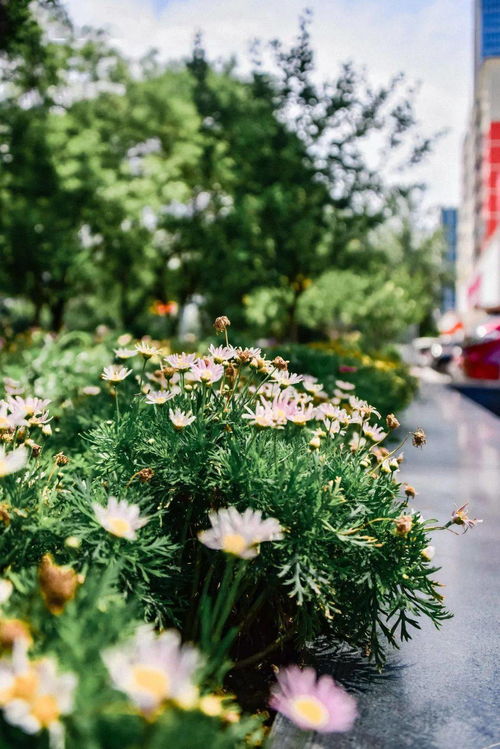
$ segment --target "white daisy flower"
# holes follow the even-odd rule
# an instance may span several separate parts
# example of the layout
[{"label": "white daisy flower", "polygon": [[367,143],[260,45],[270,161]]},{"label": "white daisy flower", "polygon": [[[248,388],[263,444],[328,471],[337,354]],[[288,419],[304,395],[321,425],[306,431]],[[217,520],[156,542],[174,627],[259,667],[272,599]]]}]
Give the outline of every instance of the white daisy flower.
[{"label": "white daisy flower", "polygon": [[174,630],[167,630],[157,636],[149,625],[143,625],[137,631],[132,640],[118,647],[106,651],[101,655],[115,687],[125,693],[140,710],[146,714],[153,712],[170,700],[185,708],[190,708],[195,704],[198,694],[195,676],[202,663],[199,652],[192,646],[182,645],[179,633]]},{"label": "white daisy flower", "polygon": [[32,417],[45,413],[47,406],[52,402],[48,399],[41,399],[37,397],[29,397],[25,398],[18,396],[7,396],[7,402],[12,412],[12,413],[19,412],[25,417]]},{"label": "white daisy flower", "polygon": [[135,348],[138,353],[142,355],[146,359],[148,359],[159,353],[160,349],[156,346],[146,341],[143,340],[135,344]]},{"label": "white daisy flower", "polygon": [[220,550],[244,559],[250,559],[256,557],[259,553],[259,544],[268,541],[279,540],[283,538],[283,532],[279,522],[274,517],[263,520],[261,511],[248,508],[241,514],[234,506],[210,513],[209,517],[212,527],[198,533],[198,538],[203,544],[212,549]]},{"label": "white daisy flower", "polygon": [[379,426],[375,425],[365,424],[363,427],[363,434],[374,442],[381,442],[388,434],[382,430]]},{"label": "white daisy flower", "polygon": [[108,504],[106,508],[96,502],[92,504],[97,520],[105,530],[114,535],[131,541],[136,539],[136,531],[142,527],[148,522],[148,518],[140,517],[140,509],[138,505],[134,504],[130,504],[124,500],[118,500],[114,497],[108,498]]},{"label": "white daisy flower", "polygon": [[177,370],[186,370],[190,369],[197,359],[196,354],[188,354],[184,353],[178,354],[174,354],[166,356],[166,360],[169,365],[173,368]]},{"label": "white daisy flower", "polygon": [[194,422],[196,418],[192,412],[184,412],[179,409],[169,409],[169,417],[172,423],[176,429],[182,429]]},{"label": "white daisy flower", "polygon": [[160,390],[158,391],[153,391],[147,394],[145,398],[146,403],[151,404],[158,405],[162,405],[174,397],[178,393],[174,390]]},{"label": "white daisy flower", "polygon": [[138,351],[135,349],[129,349],[125,347],[119,347],[121,348],[114,349],[114,353],[117,358],[122,359],[127,359],[137,355]]},{"label": "white daisy flower", "polygon": [[128,369],[123,366],[119,365],[112,365],[105,367],[101,376],[105,380],[112,382],[118,382],[122,381],[132,373],[132,370]]},{"label": "white daisy flower", "polygon": [[69,673],[58,674],[56,662],[51,658],[46,658],[36,661],[29,661],[26,655],[26,645],[16,641],[10,661],[4,660],[0,668],[0,702],[2,703],[4,719],[10,724],[18,727],[26,733],[35,734],[44,729],[50,730],[60,724],[60,717],[70,713],[73,705],[73,696],[77,683],[76,677]]},{"label": "white daisy flower", "polygon": [[0,477],[2,477],[19,471],[26,466],[28,458],[28,451],[23,445],[7,453],[4,447],[0,446]]},{"label": "white daisy flower", "polygon": [[5,377],[3,380],[5,391],[8,395],[22,395],[25,389],[22,383],[9,377]]},{"label": "white daisy flower", "polygon": [[215,362],[219,364],[224,363],[229,361],[237,355],[237,351],[234,347],[230,346],[217,346],[217,347],[210,343],[209,352]]},{"label": "white daisy flower", "polygon": [[347,391],[354,390],[356,386],[352,383],[341,380],[336,380],[336,387],[340,389],[341,390]]},{"label": "white daisy flower", "polygon": [[6,401],[0,401],[0,431],[11,431],[20,426],[28,424],[22,412],[16,409],[12,412],[11,407]]},{"label": "white daisy flower", "polygon": [[91,386],[86,386],[82,388],[82,394],[89,396],[96,396],[100,394],[101,390],[102,389],[98,386],[94,386],[90,385]]}]

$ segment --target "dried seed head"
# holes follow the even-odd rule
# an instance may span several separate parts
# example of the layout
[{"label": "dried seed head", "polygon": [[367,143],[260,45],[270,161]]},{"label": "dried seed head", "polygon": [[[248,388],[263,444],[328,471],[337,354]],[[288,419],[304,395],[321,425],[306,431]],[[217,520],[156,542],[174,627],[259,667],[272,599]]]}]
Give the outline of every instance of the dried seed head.
[{"label": "dried seed head", "polygon": [[69,461],[68,457],[63,454],[65,453],[60,452],[53,457],[55,461],[58,466],[62,466],[67,465]]},{"label": "dried seed head", "polygon": [[16,640],[24,639],[29,645],[32,641],[32,639],[28,623],[18,619],[2,619],[0,622],[0,649],[7,650],[11,650]]},{"label": "dried seed head", "polygon": [[225,373],[226,377],[230,380],[234,380],[236,376],[237,370],[233,365],[229,364],[228,364],[225,369]]},{"label": "dried seed head", "polygon": [[408,498],[416,498],[414,497],[418,494],[417,493],[416,489],[412,486],[406,483],[405,488],[405,493]]},{"label": "dried seed head", "polygon": [[285,360],[280,356],[276,356],[274,360],[272,360],[271,364],[276,368],[281,371],[286,370],[284,371],[288,370],[288,366],[289,362]]},{"label": "dried seed head", "polygon": [[413,520],[411,515],[402,515],[394,520],[396,534],[400,536],[405,536],[409,533],[411,529],[413,524]]},{"label": "dried seed head", "polygon": [[422,428],[418,428],[415,432],[412,433],[412,444],[417,447],[421,447],[425,445],[427,441],[425,432]]},{"label": "dried seed head", "polygon": [[71,568],[57,565],[50,554],[45,554],[42,558],[39,568],[39,580],[42,593],[45,603],[49,611],[54,614],[61,614],[67,602],[74,598],[79,582],[77,573]]},{"label": "dried seed head", "polygon": [[142,469],[138,471],[137,475],[139,479],[142,483],[145,483],[150,482],[154,475],[154,470],[148,467]]},{"label": "dried seed head", "polygon": [[400,422],[399,421],[393,413],[387,415],[386,420],[387,426],[391,429],[395,429],[400,426]]},{"label": "dried seed head", "polygon": [[215,319],[213,326],[217,333],[223,332],[232,324],[227,316],[220,316]]}]

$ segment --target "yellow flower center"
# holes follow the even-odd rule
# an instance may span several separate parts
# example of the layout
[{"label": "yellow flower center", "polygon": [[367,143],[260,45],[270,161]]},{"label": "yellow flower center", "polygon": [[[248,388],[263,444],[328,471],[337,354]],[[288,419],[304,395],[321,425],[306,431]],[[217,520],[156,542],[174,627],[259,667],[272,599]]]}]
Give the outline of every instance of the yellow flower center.
[{"label": "yellow flower center", "polygon": [[321,701],[312,696],[300,696],[293,700],[292,704],[294,712],[300,720],[309,724],[311,728],[319,728],[323,726],[328,722],[329,714],[327,709]]},{"label": "yellow flower center", "polygon": [[108,530],[113,534],[119,537],[123,537],[130,533],[131,529],[130,521],[120,517],[110,517],[107,522],[108,526]]},{"label": "yellow flower center", "polygon": [[243,552],[247,550],[248,544],[243,535],[236,533],[230,533],[224,535],[222,541],[222,550],[226,552],[237,556],[241,556]]},{"label": "yellow flower center", "polygon": [[39,678],[37,674],[34,670],[30,669],[30,670],[17,676],[11,689],[10,699],[20,699],[30,701],[34,696],[38,688],[39,682]]},{"label": "yellow flower center", "polygon": [[8,464],[6,460],[0,458],[0,477],[7,475],[9,472]]},{"label": "yellow flower center", "polygon": [[60,713],[58,703],[55,697],[51,695],[42,695],[37,697],[33,700],[31,713],[40,723],[43,727],[47,727],[52,723],[58,720]]},{"label": "yellow flower center", "polygon": [[165,672],[152,666],[138,665],[133,670],[133,679],[136,687],[152,696],[160,702],[168,697],[170,686],[170,681]]}]

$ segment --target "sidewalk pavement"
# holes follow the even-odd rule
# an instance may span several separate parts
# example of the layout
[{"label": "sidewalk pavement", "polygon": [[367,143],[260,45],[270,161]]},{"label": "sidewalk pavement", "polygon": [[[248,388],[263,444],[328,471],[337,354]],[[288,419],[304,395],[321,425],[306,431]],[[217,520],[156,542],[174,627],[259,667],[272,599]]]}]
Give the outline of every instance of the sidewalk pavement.
[{"label": "sidewalk pavement", "polygon": [[273,749],[457,749],[500,749],[500,616],[500,419],[455,391],[437,383],[423,382],[420,398],[405,412],[402,430],[410,431],[422,426],[429,440],[423,450],[406,446],[401,478],[419,491],[413,504],[426,516],[446,522],[454,508],[470,502],[470,515],[485,520],[462,537],[445,531],[435,534],[435,564],[444,567],[436,576],[445,585],[443,590],[448,608],[456,615],[438,631],[426,620],[409,643],[402,643],[401,650],[391,653],[386,678],[374,679],[358,697],[360,717],[350,734],[310,735],[306,737],[284,720],[278,718]]}]

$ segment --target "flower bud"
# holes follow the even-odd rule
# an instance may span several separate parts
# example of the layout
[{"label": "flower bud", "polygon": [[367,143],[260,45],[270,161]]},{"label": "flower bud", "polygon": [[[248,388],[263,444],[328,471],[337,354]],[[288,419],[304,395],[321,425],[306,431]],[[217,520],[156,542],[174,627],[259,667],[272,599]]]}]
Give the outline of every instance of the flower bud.
[{"label": "flower bud", "polygon": [[311,449],[319,449],[321,446],[321,440],[319,436],[315,434],[309,442],[309,445]]},{"label": "flower bud", "polygon": [[431,545],[430,545],[426,547],[421,551],[421,556],[428,561],[432,560],[435,554],[435,547]]}]

